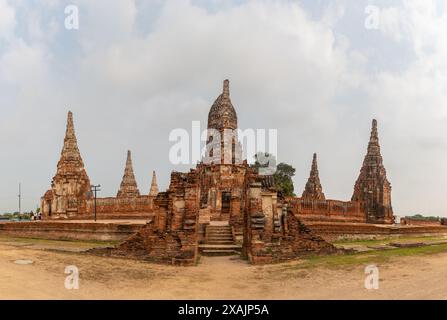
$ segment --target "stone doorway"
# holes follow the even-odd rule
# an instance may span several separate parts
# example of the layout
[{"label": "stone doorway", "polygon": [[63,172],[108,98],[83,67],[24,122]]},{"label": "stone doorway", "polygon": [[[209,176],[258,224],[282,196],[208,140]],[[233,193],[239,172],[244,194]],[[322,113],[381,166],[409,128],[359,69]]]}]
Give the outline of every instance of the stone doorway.
[{"label": "stone doorway", "polygon": [[222,222],[223,220],[228,221],[229,219],[231,208],[231,192],[222,192],[221,206],[221,210],[220,219]]}]

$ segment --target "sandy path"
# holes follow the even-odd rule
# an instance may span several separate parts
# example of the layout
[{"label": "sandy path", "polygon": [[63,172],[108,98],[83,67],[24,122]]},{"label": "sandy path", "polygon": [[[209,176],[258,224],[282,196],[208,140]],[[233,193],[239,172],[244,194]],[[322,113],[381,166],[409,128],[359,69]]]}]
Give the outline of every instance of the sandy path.
[{"label": "sandy path", "polygon": [[[364,288],[364,266],[357,266],[335,270],[323,268],[303,269],[292,268],[297,263],[289,263],[266,266],[252,266],[241,260],[228,257],[202,257],[200,264],[196,267],[177,267],[158,265],[130,260],[98,257],[66,252],[57,252],[33,249],[22,246],[0,244],[0,299],[7,299],[338,299],[447,299],[447,284],[445,270],[447,263],[447,253],[433,255],[395,258],[389,263],[380,266],[380,290],[369,291]],[[80,271],[80,290],[67,290],[64,286],[65,277],[64,270],[67,265],[76,265]],[[13,262],[18,259],[29,259],[35,262],[31,265],[18,265]]]}]

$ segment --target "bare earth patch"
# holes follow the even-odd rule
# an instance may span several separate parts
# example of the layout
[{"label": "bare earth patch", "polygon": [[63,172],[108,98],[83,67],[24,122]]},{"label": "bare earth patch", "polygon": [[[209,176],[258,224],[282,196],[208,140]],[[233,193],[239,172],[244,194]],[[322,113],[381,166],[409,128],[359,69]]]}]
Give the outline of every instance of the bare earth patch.
[{"label": "bare earth patch", "polygon": [[[447,282],[445,282],[445,267],[447,263],[447,246],[407,249],[397,249],[382,251],[371,251],[350,256],[330,257],[316,257],[293,262],[262,266],[252,266],[243,260],[232,257],[201,257],[200,263],[194,267],[175,267],[123,259],[99,257],[77,252],[98,245],[93,243],[54,241],[48,242],[30,239],[0,239],[0,299],[7,299],[447,299]],[[380,289],[371,291],[364,288],[364,267],[375,262],[380,269]],[[64,284],[66,275],[64,271],[67,265],[76,265],[80,271],[80,288],[76,290],[66,290]],[[33,264],[15,264],[16,260],[32,260]]]}]

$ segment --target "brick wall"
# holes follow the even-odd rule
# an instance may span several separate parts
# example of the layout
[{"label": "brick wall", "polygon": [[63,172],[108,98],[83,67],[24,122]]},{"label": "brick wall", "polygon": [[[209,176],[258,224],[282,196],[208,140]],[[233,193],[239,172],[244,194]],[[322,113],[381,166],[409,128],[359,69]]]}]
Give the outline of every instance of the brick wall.
[{"label": "brick wall", "polygon": [[137,224],[91,223],[50,222],[40,221],[35,222],[10,222],[0,223],[0,236],[18,237],[27,238],[36,238],[58,240],[75,240],[98,241],[120,241],[128,238],[140,230],[142,226]]}]

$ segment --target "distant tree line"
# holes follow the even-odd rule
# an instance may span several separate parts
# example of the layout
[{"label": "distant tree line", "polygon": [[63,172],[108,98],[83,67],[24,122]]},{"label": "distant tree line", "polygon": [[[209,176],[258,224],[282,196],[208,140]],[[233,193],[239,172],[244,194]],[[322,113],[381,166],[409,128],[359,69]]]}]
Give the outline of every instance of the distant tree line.
[{"label": "distant tree line", "polygon": [[12,213],[8,212],[6,212],[2,214],[0,214],[0,218],[6,220],[29,220],[31,219],[31,215],[39,214],[40,212],[40,208],[37,208],[35,212],[33,211],[20,213],[16,211]]},{"label": "distant tree line", "polygon": [[405,218],[418,220],[429,221],[439,221],[440,219],[440,217],[436,216],[424,216],[420,214],[416,214],[411,216],[406,216]]}]

